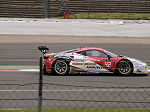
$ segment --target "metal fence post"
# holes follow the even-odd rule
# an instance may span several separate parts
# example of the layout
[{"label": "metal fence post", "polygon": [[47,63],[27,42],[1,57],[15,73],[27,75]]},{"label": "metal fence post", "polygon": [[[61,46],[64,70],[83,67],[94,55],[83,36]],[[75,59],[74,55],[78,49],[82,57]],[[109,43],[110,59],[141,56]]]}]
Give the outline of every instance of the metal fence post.
[{"label": "metal fence post", "polygon": [[39,62],[40,60],[40,66],[39,79],[39,93],[38,96],[39,94],[38,99],[38,112],[42,112],[42,93],[43,79],[43,64],[42,57],[41,55]]},{"label": "metal fence post", "polygon": [[90,18],[90,11],[89,0],[87,1],[88,3],[88,18]]},{"label": "metal fence post", "polygon": [[130,0],[128,0],[128,19],[130,19]]},{"label": "metal fence post", "polygon": [[49,17],[49,0],[44,0],[44,17],[47,18]]}]

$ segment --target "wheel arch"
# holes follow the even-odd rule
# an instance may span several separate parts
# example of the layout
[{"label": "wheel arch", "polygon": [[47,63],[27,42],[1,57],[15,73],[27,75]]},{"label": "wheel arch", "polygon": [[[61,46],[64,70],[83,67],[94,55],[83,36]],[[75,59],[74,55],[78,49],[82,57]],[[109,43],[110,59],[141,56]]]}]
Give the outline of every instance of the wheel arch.
[{"label": "wheel arch", "polygon": [[60,60],[64,60],[65,61],[69,64],[70,63],[72,59],[61,58],[57,58],[57,60],[56,58],[52,65],[53,66],[54,65],[56,61]]},{"label": "wheel arch", "polygon": [[134,71],[134,67],[132,62],[128,59],[121,59],[121,60],[120,59],[116,65],[116,67],[115,72],[117,68],[120,61],[125,61],[129,61],[129,62],[131,65],[133,71]]},{"label": "wheel arch", "polygon": [[55,74],[57,74],[54,69],[55,67],[55,63],[58,61],[65,61],[68,67],[68,69],[66,73],[68,74],[70,70],[70,64],[69,66],[70,61],[66,59],[62,58],[58,58],[53,62],[52,67],[52,72],[50,73]]}]

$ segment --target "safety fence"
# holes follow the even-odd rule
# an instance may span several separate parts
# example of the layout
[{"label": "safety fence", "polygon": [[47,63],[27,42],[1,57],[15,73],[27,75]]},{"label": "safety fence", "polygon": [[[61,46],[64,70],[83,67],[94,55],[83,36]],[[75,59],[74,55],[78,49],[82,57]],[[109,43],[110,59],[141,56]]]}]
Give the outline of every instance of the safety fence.
[{"label": "safety fence", "polygon": [[[58,16],[63,16],[64,12],[71,14],[76,18],[77,16],[74,14],[82,13],[87,14],[88,19],[89,18],[91,17],[91,13],[121,13],[123,19],[123,15],[124,16],[122,13],[126,13],[128,15],[126,19],[130,19],[132,13],[149,14],[150,14],[150,0],[0,0],[0,17],[13,17],[18,18],[22,17],[27,18],[46,18]],[[105,15],[100,15],[103,16]]]},{"label": "safety fence", "polygon": [[32,112],[36,111],[40,112],[40,105],[38,104],[41,104],[41,111],[46,112],[79,112],[132,112],[150,112],[150,87],[100,87],[86,86],[68,85],[49,83],[45,83],[45,81],[42,85],[42,96],[40,101],[39,98],[39,83],[27,83],[19,82],[21,83],[13,82],[4,82],[0,84],[0,112],[6,112],[6,110],[8,110],[11,112],[15,112],[19,109],[22,112]]}]

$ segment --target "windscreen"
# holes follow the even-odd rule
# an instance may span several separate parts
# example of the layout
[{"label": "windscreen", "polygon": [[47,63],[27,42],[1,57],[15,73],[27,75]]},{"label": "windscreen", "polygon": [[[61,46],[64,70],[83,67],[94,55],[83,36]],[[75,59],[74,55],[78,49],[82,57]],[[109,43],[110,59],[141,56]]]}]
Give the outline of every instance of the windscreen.
[{"label": "windscreen", "polygon": [[117,57],[119,56],[109,51],[105,50],[104,50],[107,54],[115,58],[116,57]]}]

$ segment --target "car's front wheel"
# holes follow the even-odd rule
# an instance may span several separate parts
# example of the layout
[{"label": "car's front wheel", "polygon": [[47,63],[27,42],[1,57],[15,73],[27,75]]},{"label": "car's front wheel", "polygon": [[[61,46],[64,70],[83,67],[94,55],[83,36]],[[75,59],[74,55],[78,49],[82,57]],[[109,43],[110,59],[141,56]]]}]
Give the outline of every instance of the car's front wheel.
[{"label": "car's front wheel", "polygon": [[69,67],[68,63],[64,60],[58,60],[54,63],[54,67],[53,72],[58,75],[65,75],[69,73]]},{"label": "car's front wheel", "polygon": [[117,74],[126,75],[124,76],[129,75],[133,74],[133,68],[131,62],[127,60],[123,60],[119,62],[118,61],[116,72]]}]

